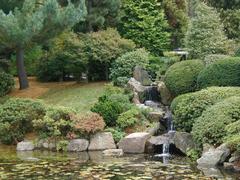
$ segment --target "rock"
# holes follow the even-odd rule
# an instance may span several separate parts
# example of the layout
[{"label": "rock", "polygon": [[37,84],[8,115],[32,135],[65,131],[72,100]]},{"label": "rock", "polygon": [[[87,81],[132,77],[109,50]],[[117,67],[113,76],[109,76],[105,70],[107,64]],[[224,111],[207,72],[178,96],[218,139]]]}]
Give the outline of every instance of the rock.
[{"label": "rock", "polygon": [[230,159],[229,160],[230,163],[232,163],[236,161],[240,160],[240,153],[236,151],[237,152],[235,152],[232,154]]},{"label": "rock", "polygon": [[71,140],[68,145],[67,148],[68,151],[77,152],[86,151],[89,145],[89,141],[85,139],[73,139],[75,140]]},{"label": "rock", "polygon": [[162,81],[158,83],[158,90],[160,94],[161,100],[161,102],[165,105],[170,105],[173,98],[171,95],[170,91],[169,91],[164,82],[163,83]]},{"label": "rock", "polygon": [[162,117],[163,119],[164,115],[164,111],[158,110],[160,111],[154,111],[149,113],[148,118],[151,122],[159,122]]},{"label": "rock", "polygon": [[204,153],[210,150],[211,149],[215,149],[214,146],[206,143],[204,144],[203,145],[203,149],[202,153]]},{"label": "rock", "polygon": [[149,133],[141,132],[139,133],[133,133],[129,135],[122,139],[119,143],[119,148],[122,149],[123,149],[124,153],[144,153],[145,151],[145,147],[146,141],[150,138],[150,134]]},{"label": "rock", "polygon": [[195,149],[196,146],[193,140],[193,138],[191,134],[190,133],[182,132],[176,132],[173,139],[175,145],[177,149],[181,150],[182,153],[187,154],[187,151],[191,149]]},{"label": "rock", "polygon": [[43,139],[41,139],[35,143],[35,147],[39,149],[40,149],[55,150],[56,148],[56,144],[57,142],[53,140]]},{"label": "rock", "polygon": [[147,88],[148,87],[145,87],[139,82],[133,78],[129,78],[131,79],[128,82],[127,87],[133,91],[135,94],[136,92],[135,97],[135,101],[137,102],[144,103],[145,99],[145,92]]},{"label": "rock", "polygon": [[164,134],[165,131],[166,133],[166,128],[159,122],[155,122],[157,123],[153,123],[153,126],[147,129],[146,132],[150,134],[152,136],[156,136],[160,134]]},{"label": "rock", "polygon": [[225,169],[233,169],[234,165],[233,163],[226,162],[225,161],[223,165]]},{"label": "rock", "polygon": [[117,156],[118,157],[123,156],[123,150],[121,149],[107,149],[109,150],[104,150],[103,153],[104,156]]},{"label": "rock", "polygon": [[215,166],[223,163],[230,154],[230,151],[225,144],[224,144],[219,147],[215,149],[211,148],[206,152],[204,153],[203,154],[201,158],[197,160],[198,165],[203,166]]},{"label": "rock", "polygon": [[23,142],[19,142],[17,145],[17,151],[30,151],[34,150],[34,146],[33,142],[29,141],[21,141]]},{"label": "rock", "polygon": [[223,179],[224,177],[224,176],[220,170],[218,168],[214,167],[198,166],[197,167],[198,169],[202,171],[205,176],[215,178],[213,179],[217,178],[216,179],[220,178],[218,179]]},{"label": "rock", "polygon": [[112,134],[113,133],[107,132],[100,132],[102,133],[98,133],[91,137],[90,142],[90,144],[88,150],[101,150],[112,149],[116,149],[116,144],[115,146],[114,140]]},{"label": "rock", "polygon": [[153,153],[155,150],[156,146],[162,146],[164,144],[173,144],[172,138],[171,138],[170,134],[166,134],[158,136],[153,136],[149,139],[147,140],[145,150],[146,148],[146,152],[151,153]]},{"label": "rock", "polygon": [[136,80],[140,82],[143,86],[147,86],[151,85],[152,81],[151,82],[150,76],[146,70],[145,70],[140,66],[136,66],[134,69],[133,76]]}]

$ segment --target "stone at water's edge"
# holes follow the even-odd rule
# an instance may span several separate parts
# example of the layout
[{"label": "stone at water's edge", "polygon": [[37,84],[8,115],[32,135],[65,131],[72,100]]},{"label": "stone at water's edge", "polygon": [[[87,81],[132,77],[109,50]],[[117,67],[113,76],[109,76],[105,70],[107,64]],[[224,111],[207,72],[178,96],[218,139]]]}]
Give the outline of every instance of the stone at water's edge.
[{"label": "stone at water's edge", "polygon": [[201,158],[197,160],[198,165],[201,166],[215,166],[223,163],[230,154],[230,149],[225,145],[227,144],[224,144],[219,147],[215,149],[216,148],[212,148],[207,151],[208,152],[203,153]]},{"label": "stone at water's edge", "polygon": [[145,151],[145,146],[146,142],[150,137],[151,135],[148,133],[141,132],[139,133],[133,133],[127,136],[120,141],[119,144],[118,143],[120,149],[123,149],[124,153],[144,153]]},{"label": "stone at water's edge", "polygon": [[109,150],[104,150],[103,153],[104,156],[113,156],[120,157],[124,155],[122,154],[124,154],[122,149],[107,149]]},{"label": "stone at water's edge", "polygon": [[152,81],[151,82],[150,76],[147,71],[142,68],[143,67],[137,66],[134,68],[133,76],[134,78],[135,79],[140,82],[143,86],[147,86],[151,85]]},{"label": "stone at water's edge", "polygon": [[115,149],[116,149],[116,144],[115,146],[114,140],[112,134],[113,133],[107,132],[100,132],[102,133],[98,133],[92,136],[90,140],[90,144],[88,150],[94,150],[92,151],[98,150]]},{"label": "stone at water's edge", "polygon": [[34,146],[33,142],[29,141],[21,141],[23,142],[19,142],[17,145],[17,151],[30,151],[34,150]]},{"label": "stone at water's edge", "polygon": [[230,163],[232,163],[236,161],[239,161],[240,159],[240,153],[236,151],[237,152],[235,152],[231,154],[231,158],[229,160]]},{"label": "stone at water's edge", "polygon": [[159,111],[157,111],[149,112],[149,113],[148,117],[151,122],[159,122],[162,117],[163,119],[165,112],[163,110],[159,109]]},{"label": "stone at water's edge", "polygon": [[68,145],[67,148],[68,151],[74,152],[78,152],[85,151],[87,150],[89,145],[89,141],[85,139],[73,139],[75,140],[71,140]]},{"label": "stone at water's edge", "polygon": [[153,136],[149,139],[147,140],[146,145],[146,152],[148,153],[152,153],[154,152],[154,148],[157,146],[169,143],[172,144],[173,144],[173,142],[170,138],[168,134],[164,134],[164,135],[157,136]]},{"label": "stone at water's edge", "polygon": [[159,82],[158,85],[158,90],[160,94],[161,100],[161,102],[165,105],[170,105],[173,98],[170,92],[166,86],[164,82]]},{"label": "stone at water's edge", "polygon": [[176,147],[177,148],[183,152],[185,154],[187,154],[187,150],[194,149],[195,149],[196,146],[193,139],[192,135],[190,133],[182,132],[176,132],[173,139],[174,143]]}]

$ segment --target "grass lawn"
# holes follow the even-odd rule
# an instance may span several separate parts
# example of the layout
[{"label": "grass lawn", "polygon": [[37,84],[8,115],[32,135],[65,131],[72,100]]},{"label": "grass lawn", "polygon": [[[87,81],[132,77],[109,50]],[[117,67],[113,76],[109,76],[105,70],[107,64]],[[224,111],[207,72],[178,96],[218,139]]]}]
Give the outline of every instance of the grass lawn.
[{"label": "grass lawn", "polygon": [[[77,84],[74,82],[49,83],[43,83],[37,82],[35,78],[29,78],[30,86],[30,88],[26,90],[19,91],[17,88],[13,90],[13,92],[9,96],[24,98],[42,99],[46,104],[52,105],[63,106],[76,109],[78,112],[83,113],[89,111],[90,111],[90,109],[102,94],[103,94],[105,82],[87,83]],[[16,86],[18,88],[18,84],[16,80]]]},{"label": "grass lawn", "polygon": [[92,106],[97,102],[99,96],[103,95],[104,85],[106,83],[89,83],[91,84],[87,84],[78,86],[69,87],[62,89],[52,89],[50,90],[46,93],[41,96],[40,99],[43,99],[47,104],[64,106],[76,109],[79,112],[85,112],[89,111]]}]

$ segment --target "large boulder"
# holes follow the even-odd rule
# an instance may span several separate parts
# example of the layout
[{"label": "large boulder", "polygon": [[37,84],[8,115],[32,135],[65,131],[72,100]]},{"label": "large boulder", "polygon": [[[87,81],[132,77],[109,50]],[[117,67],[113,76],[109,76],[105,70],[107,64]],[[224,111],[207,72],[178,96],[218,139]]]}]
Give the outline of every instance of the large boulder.
[{"label": "large boulder", "polygon": [[114,156],[118,157],[123,156],[123,150],[121,149],[106,149],[108,150],[104,150],[103,153],[104,156]]},{"label": "large boulder", "polygon": [[122,149],[123,149],[124,153],[144,153],[145,151],[145,146],[146,142],[150,137],[151,135],[149,133],[141,132],[139,133],[133,133],[129,135],[122,139],[119,143],[119,148]]},{"label": "large boulder", "polygon": [[113,133],[107,132],[100,132],[102,133],[98,133],[92,136],[90,140],[90,144],[88,150],[94,150],[92,151],[98,150],[115,149],[116,149],[116,144],[115,146],[114,140],[112,134]]},{"label": "large boulder", "polygon": [[187,150],[194,149],[195,149],[196,146],[193,140],[193,138],[191,134],[190,133],[182,132],[176,132],[173,139],[175,145],[177,149],[179,149],[182,153],[187,154]]},{"label": "large boulder", "polygon": [[162,119],[164,117],[165,113],[163,110],[159,109],[159,111],[155,111],[149,112],[148,117],[148,119],[152,122],[159,122],[161,118]]},{"label": "large boulder", "polygon": [[215,166],[224,163],[224,162],[230,154],[230,149],[225,145],[227,144],[224,144],[215,149],[216,148],[212,148],[207,151],[208,152],[203,153],[201,158],[197,160],[198,165],[201,166]]},{"label": "large boulder", "polygon": [[145,100],[145,94],[147,87],[143,86],[140,82],[133,78],[129,78],[131,79],[129,80],[127,85],[129,89],[131,89],[134,93],[135,94],[134,97],[134,101],[137,102],[143,103]]},{"label": "large boulder", "polygon": [[169,136],[168,134],[164,134],[164,135],[157,136],[153,136],[148,139],[146,143],[146,152],[151,153],[153,153],[154,152],[156,147],[159,146],[163,146],[163,144],[173,144],[173,142]]},{"label": "large boulder", "polygon": [[145,70],[140,66],[136,66],[134,69],[133,75],[134,79],[135,79],[140,82],[143,86],[147,86],[151,85],[152,81],[151,82],[150,76],[146,70]]},{"label": "large boulder", "polygon": [[158,90],[160,94],[161,100],[161,102],[165,105],[170,105],[173,98],[170,92],[166,86],[164,82],[162,82],[162,81],[158,83]]},{"label": "large boulder", "polygon": [[34,150],[34,145],[32,141],[21,141],[23,142],[19,142],[17,145],[17,151],[30,151]]},{"label": "large boulder", "polygon": [[75,140],[71,140],[68,145],[67,148],[67,150],[73,152],[77,152],[86,151],[89,145],[89,141],[85,139],[73,139]]}]

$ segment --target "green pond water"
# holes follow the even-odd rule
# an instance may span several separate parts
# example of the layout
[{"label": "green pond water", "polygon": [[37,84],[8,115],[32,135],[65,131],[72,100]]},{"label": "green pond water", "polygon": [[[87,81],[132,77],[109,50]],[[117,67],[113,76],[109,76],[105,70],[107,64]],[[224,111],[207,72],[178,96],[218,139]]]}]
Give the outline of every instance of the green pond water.
[{"label": "green pond water", "polygon": [[208,168],[201,171],[195,165],[190,163],[186,158],[180,157],[175,157],[168,160],[166,158],[164,162],[160,159],[156,159],[149,155],[126,155],[120,158],[104,157],[101,152],[64,153],[51,152],[47,151],[21,152],[16,152],[15,147],[7,146],[0,146],[0,180],[8,179],[12,180],[31,179],[57,179],[61,180],[67,179],[112,180],[140,180],[149,179],[163,180],[167,179],[171,180],[194,179],[240,179],[240,174],[236,174],[228,172],[225,172],[219,169]]}]

